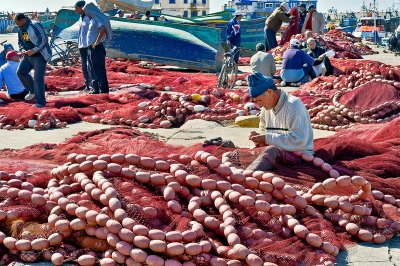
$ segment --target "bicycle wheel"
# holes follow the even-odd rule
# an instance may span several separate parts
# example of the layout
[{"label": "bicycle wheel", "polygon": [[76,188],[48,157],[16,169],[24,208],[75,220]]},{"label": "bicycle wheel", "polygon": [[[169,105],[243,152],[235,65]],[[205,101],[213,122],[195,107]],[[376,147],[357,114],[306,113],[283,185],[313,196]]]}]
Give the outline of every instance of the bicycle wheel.
[{"label": "bicycle wheel", "polygon": [[236,88],[235,87],[235,84],[237,80],[238,70],[238,65],[236,63],[232,63],[232,67],[231,65],[230,70],[228,73],[228,84],[227,88],[232,89]]},{"label": "bicycle wheel", "polygon": [[229,65],[227,63],[223,63],[225,64],[223,65],[221,71],[219,75],[218,82],[218,87],[226,89],[228,88],[228,77]]},{"label": "bicycle wheel", "polygon": [[75,44],[68,45],[67,48],[67,60],[66,64],[69,66],[72,66],[78,63],[79,63],[80,57],[79,49],[77,44],[73,43]]}]

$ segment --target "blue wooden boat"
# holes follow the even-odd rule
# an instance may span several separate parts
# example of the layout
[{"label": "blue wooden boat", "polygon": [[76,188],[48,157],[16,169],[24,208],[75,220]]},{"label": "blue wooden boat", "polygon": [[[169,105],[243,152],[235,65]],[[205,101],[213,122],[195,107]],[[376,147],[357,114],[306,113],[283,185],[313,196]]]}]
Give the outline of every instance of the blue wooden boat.
[{"label": "blue wooden boat", "polygon": [[[148,60],[162,64],[171,65],[192,69],[214,71],[219,71],[221,67],[224,53],[221,43],[221,34],[219,30],[214,28],[178,23],[151,21],[133,20],[129,19],[112,17],[110,19],[113,30],[113,38],[110,43],[106,45],[107,52],[107,56],[114,58],[122,57],[126,58]],[[64,40],[77,40],[79,27],[78,23],[79,15],[75,13],[72,9],[61,9],[58,13],[55,23],[55,35],[60,37]]]}]

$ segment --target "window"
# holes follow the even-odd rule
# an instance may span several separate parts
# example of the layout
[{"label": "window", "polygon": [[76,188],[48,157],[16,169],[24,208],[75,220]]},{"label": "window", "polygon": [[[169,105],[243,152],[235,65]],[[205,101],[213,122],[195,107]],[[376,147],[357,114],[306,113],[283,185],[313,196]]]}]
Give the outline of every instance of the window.
[{"label": "window", "polygon": [[193,4],[197,4],[197,0],[193,0]]},{"label": "window", "polygon": [[206,16],[207,14],[206,10],[203,10],[202,12],[202,16]]},{"label": "window", "polygon": [[186,9],[183,14],[183,17],[188,17],[188,11]]},{"label": "window", "polygon": [[206,4],[207,0],[202,0],[202,4]]},{"label": "window", "polygon": [[191,14],[192,17],[197,17],[198,15],[198,11],[192,11]]},{"label": "window", "polygon": [[155,4],[159,4],[159,0],[155,0]]},{"label": "window", "polygon": [[184,4],[188,4],[188,0],[184,0]]},{"label": "window", "polygon": [[169,4],[175,4],[175,0],[169,0]]}]

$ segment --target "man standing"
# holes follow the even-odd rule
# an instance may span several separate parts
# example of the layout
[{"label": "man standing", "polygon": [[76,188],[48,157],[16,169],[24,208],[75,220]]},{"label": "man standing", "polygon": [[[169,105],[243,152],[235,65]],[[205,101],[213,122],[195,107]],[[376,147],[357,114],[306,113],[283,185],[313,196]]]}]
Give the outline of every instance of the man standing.
[{"label": "man standing", "polygon": [[17,72],[20,60],[17,52],[13,51],[9,51],[6,56],[7,63],[0,67],[0,88],[5,83],[7,91],[7,97],[14,100],[24,100],[26,95],[29,93],[25,88],[18,77]]},{"label": "man standing", "polygon": [[[243,13],[239,11],[235,11],[235,17],[231,20],[228,23],[226,32],[227,38],[227,43],[230,48],[235,47],[240,47],[241,45],[241,39],[240,22],[243,17]],[[236,63],[237,64],[239,60],[240,52],[238,52],[234,55],[234,59]]]},{"label": "man standing", "polygon": [[310,5],[309,8],[309,12],[306,17],[302,30],[303,34],[306,30],[310,30],[314,33],[321,35],[323,34],[324,27],[325,25],[325,21],[324,17],[322,13],[317,12],[314,5]]},{"label": "man standing", "polygon": [[307,9],[306,8],[306,3],[305,5],[304,3],[300,5],[299,23],[299,33],[301,33],[306,17],[308,13]]},{"label": "man standing", "polygon": [[270,53],[266,53],[264,44],[260,43],[256,45],[256,54],[255,54],[251,57],[250,64],[252,67],[252,72],[254,73],[259,72],[265,76],[271,78],[272,78],[276,71],[276,66],[274,58]]},{"label": "man standing", "polygon": [[273,80],[265,77],[260,73],[255,73],[248,76],[249,94],[255,103],[261,108],[259,128],[259,132],[251,132],[249,138],[257,146],[267,146],[265,150],[250,165],[247,169],[255,171],[258,170],[263,171],[267,171],[275,167],[277,163],[292,164],[300,163],[301,160],[292,155],[291,152],[298,151],[305,153],[313,154],[313,133],[309,113],[300,99],[281,90],[276,87]]},{"label": "man standing", "polygon": [[88,68],[89,66],[89,58],[88,51],[89,51],[87,38],[90,21],[90,19],[83,10],[83,8],[86,4],[85,1],[78,1],[75,5],[75,11],[80,15],[79,24],[79,29],[78,46],[80,54],[82,67],[82,71],[85,81],[85,91],[90,91],[91,87],[91,81],[90,72]]},{"label": "man standing", "polygon": [[109,88],[105,64],[106,54],[104,43],[106,40],[110,41],[112,37],[112,32],[111,25],[109,19],[96,5],[91,2],[85,5],[83,9],[85,13],[90,19],[87,38],[89,49],[90,68],[92,80],[92,87],[93,89],[89,92],[92,94],[109,93]]},{"label": "man standing", "polygon": [[275,9],[272,14],[268,17],[265,23],[264,35],[265,41],[266,51],[268,51],[278,46],[277,40],[276,37],[277,32],[279,31],[283,22],[290,22],[290,16],[286,13],[288,10],[288,5],[286,2],[282,2],[284,3],[281,3],[280,7]]},{"label": "man standing", "polygon": [[[17,73],[19,78],[24,86],[30,93],[24,99],[30,100],[36,97],[36,108],[42,108],[46,106],[45,89],[45,72],[47,63],[51,58],[51,50],[49,45],[47,36],[42,25],[38,22],[29,20],[23,13],[18,13],[15,17],[15,24],[19,27],[18,36],[18,42],[23,55],[24,56],[19,66]],[[32,69],[34,70],[34,78],[29,74]]]},{"label": "man standing", "polygon": [[7,53],[14,50],[13,45],[9,43],[5,43],[3,46],[4,50],[0,53],[0,66],[1,66],[7,63],[7,61],[6,57]]}]

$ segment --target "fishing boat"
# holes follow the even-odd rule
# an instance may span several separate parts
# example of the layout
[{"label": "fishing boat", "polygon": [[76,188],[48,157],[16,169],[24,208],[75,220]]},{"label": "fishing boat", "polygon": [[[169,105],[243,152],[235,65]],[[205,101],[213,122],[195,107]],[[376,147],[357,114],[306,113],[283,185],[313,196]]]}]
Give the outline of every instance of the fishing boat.
[{"label": "fishing boat", "polygon": [[346,14],[342,16],[340,21],[339,26],[342,30],[346,32],[351,33],[356,29],[357,25],[357,18],[355,14],[353,13],[346,13]]},{"label": "fishing boat", "polygon": [[128,12],[138,11],[139,12],[143,12],[151,9],[155,1],[151,0],[96,0],[97,4],[103,9],[101,10],[106,10],[113,9],[115,5],[119,7],[117,8],[123,9]]},{"label": "fishing boat", "polygon": [[[376,31],[378,35],[379,38],[383,38],[386,37],[387,33],[384,26],[385,24],[385,19],[381,17],[375,17],[377,18],[369,17],[363,17],[359,19],[357,26],[357,27],[353,33],[354,36],[357,37],[365,39],[374,39],[374,35],[375,27],[376,25]],[[376,20],[376,24],[375,26],[375,21],[373,20]]]},{"label": "fishing boat", "polygon": [[[135,20],[123,18],[111,17],[110,20],[113,31],[113,38],[110,43],[106,45],[107,55],[112,58],[117,58],[121,57],[135,59],[148,60],[162,64],[200,70],[219,71],[221,67],[224,52],[221,43],[221,34],[218,29],[195,25],[157,21],[149,21]],[[71,9],[61,9],[58,13],[55,23],[55,35],[65,40],[77,40],[79,27],[78,22],[79,16]]]}]

